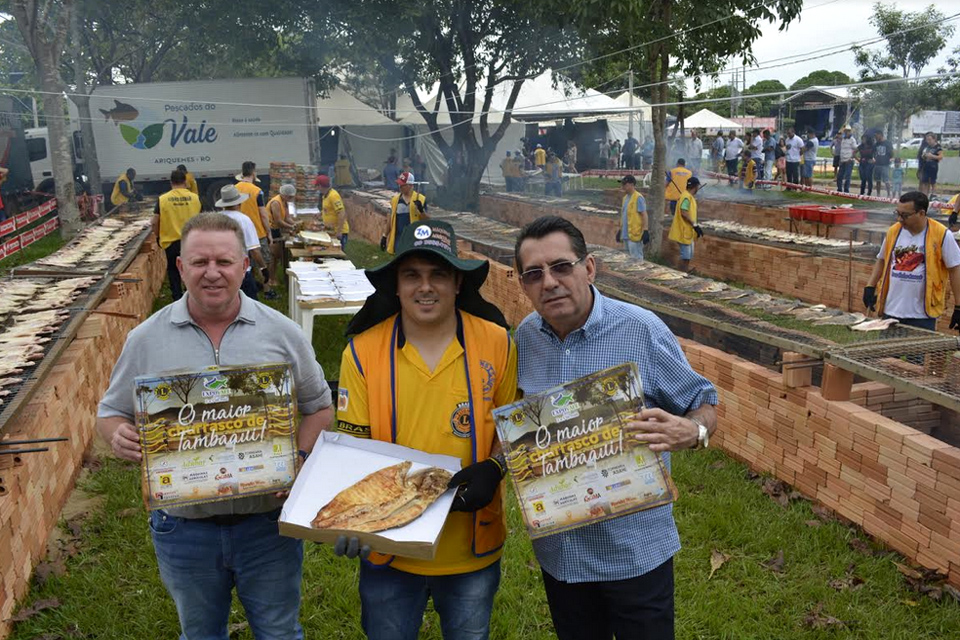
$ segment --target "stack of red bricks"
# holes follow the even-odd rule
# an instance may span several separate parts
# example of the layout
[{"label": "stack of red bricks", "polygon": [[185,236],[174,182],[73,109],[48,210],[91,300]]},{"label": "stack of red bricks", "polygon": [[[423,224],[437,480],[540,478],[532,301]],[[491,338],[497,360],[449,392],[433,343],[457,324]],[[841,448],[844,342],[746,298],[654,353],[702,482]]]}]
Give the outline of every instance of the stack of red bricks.
[{"label": "stack of red bricks", "polygon": [[940,407],[922,399],[911,397],[908,393],[896,390],[879,382],[869,381],[853,385],[850,400],[854,403],[880,414],[888,418],[907,425],[923,433],[930,434],[932,430],[940,426],[942,418]]},{"label": "stack of red bricks", "polygon": [[42,559],[49,536],[59,520],[62,509],[81,467],[83,456],[94,436],[96,408],[129,331],[150,314],[153,302],[162,284],[165,271],[164,253],[152,242],[147,241],[123,278],[129,281],[114,283],[109,297],[87,318],[74,339],[61,355],[18,418],[6,424],[5,435],[11,439],[67,437],[67,442],[51,444],[49,452],[26,455],[20,463],[0,471],[5,492],[0,498],[0,573],[3,579],[0,596],[0,638],[9,633],[9,622],[17,601],[27,593],[33,567]]}]

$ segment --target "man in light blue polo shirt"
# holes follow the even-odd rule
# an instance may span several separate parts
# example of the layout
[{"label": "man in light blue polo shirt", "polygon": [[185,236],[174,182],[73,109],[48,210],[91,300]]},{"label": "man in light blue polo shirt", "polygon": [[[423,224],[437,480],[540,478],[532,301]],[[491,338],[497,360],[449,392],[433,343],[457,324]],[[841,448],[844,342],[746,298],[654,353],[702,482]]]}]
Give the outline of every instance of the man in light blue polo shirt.
[{"label": "man in light blue polo shirt", "polygon": [[[518,326],[519,387],[529,395],[624,362],[635,362],[640,372],[647,408],[626,426],[669,462],[669,451],[706,446],[716,425],[717,394],[711,383],[691,369],[677,341],[660,319],[647,310],[603,296],[593,285],[597,267],[578,228],[562,218],[547,215],[525,226],[518,238],[514,254],[523,289],[536,310]],[[558,640],[672,639],[674,635],[673,555],[681,548],[670,504],[532,541],[539,562]]]}]

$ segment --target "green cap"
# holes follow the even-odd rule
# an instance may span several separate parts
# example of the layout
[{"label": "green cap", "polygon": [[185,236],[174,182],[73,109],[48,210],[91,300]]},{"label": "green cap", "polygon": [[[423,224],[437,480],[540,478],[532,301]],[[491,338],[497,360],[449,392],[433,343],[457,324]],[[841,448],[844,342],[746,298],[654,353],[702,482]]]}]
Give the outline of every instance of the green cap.
[{"label": "green cap", "polygon": [[407,255],[427,253],[438,256],[464,275],[456,302],[458,309],[505,327],[509,327],[501,311],[481,296],[480,290],[489,272],[489,261],[458,257],[456,232],[450,224],[439,220],[422,220],[406,226],[399,240],[395,256],[386,264],[365,271],[366,276],[376,290],[367,300],[359,312],[353,317],[346,330],[347,335],[357,334],[400,312],[400,303],[397,294],[397,266]]}]

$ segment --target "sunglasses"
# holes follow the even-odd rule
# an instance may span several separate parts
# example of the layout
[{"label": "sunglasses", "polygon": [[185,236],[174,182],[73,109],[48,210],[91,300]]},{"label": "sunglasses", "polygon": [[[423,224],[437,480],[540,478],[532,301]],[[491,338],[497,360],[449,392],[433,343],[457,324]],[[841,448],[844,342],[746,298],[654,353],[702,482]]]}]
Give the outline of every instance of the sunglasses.
[{"label": "sunglasses", "polygon": [[530,285],[538,283],[542,281],[547,271],[556,278],[562,278],[571,275],[576,265],[584,261],[586,256],[575,261],[568,261],[547,265],[546,269],[542,268],[534,268],[526,270],[520,274],[520,279],[523,284]]}]

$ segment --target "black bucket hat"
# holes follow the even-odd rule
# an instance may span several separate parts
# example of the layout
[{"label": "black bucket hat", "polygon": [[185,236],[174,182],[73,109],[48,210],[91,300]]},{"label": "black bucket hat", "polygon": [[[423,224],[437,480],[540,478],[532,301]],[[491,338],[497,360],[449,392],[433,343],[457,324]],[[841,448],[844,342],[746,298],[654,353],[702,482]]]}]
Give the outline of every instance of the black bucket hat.
[{"label": "black bucket hat", "polygon": [[489,261],[460,258],[457,254],[457,243],[455,231],[450,224],[437,220],[423,220],[406,226],[399,241],[397,252],[391,261],[376,268],[366,270],[365,275],[377,291],[368,297],[362,308],[352,319],[345,330],[347,335],[358,334],[399,312],[401,308],[397,292],[397,266],[403,258],[416,253],[429,253],[440,257],[464,276],[455,302],[458,309],[508,328],[508,323],[500,310],[481,296],[480,290],[489,272]]}]

